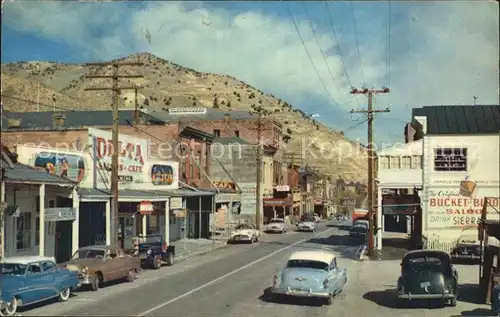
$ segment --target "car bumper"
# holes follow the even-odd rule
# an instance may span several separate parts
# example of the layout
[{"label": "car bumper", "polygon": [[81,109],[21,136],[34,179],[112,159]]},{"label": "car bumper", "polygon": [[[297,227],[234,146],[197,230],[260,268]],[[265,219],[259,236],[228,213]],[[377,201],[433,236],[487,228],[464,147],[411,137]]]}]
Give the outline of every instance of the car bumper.
[{"label": "car bumper", "polygon": [[1,300],[0,301],[0,310],[4,310],[5,309],[7,304]]},{"label": "car bumper", "polygon": [[282,232],[286,229],[282,228],[268,228],[267,227],[266,232],[276,232],[274,233]]},{"label": "car bumper", "polygon": [[453,299],[457,296],[454,294],[402,294],[400,293],[397,295],[399,299],[407,300],[411,300],[416,299],[416,300],[421,299],[441,299],[445,300],[449,299]]},{"label": "car bumper", "polygon": [[307,227],[298,227],[298,230],[301,231],[313,231],[314,229],[315,228]]},{"label": "car bumper", "polygon": [[452,259],[469,259],[476,260],[480,259],[480,256],[478,255],[470,254],[466,255],[462,254],[451,254]]},{"label": "car bumper", "polygon": [[91,277],[88,275],[84,275],[80,274],[79,277],[79,283],[78,287],[82,286],[83,285],[88,285],[92,283]]},{"label": "car bumper", "polygon": [[311,291],[296,290],[290,289],[272,288],[270,293],[277,295],[284,295],[298,297],[308,297],[327,298],[331,296],[331,294],[330,293],[326,291],[322,292],[314,291],[309,290]]},{"label": "car bumper", "polygon": [[251,237],[245,236],[236,236],[238,237],[233,237],[229,240],[232,241],[251,241],[252,239]]}]

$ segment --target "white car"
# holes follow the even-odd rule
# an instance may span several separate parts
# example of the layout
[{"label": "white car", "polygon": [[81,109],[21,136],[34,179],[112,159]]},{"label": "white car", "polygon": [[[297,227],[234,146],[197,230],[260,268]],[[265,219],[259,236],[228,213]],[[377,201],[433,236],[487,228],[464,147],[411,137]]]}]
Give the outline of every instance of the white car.
[{"label": "white car", "polygon": [[321,219],[316,213],[314,216],[315,222],[319,222]]},{"label": "white car", "polygon": [[247,242],[251,243],[258,242],[260,237],[260,231],[256,229],[255,225],[251,223],[244,223],[236,226],[234,231],[232,232],[230,237],[229,242]]},{"label": "white car", "polygon": [[316,231],[316,223],[311,221],[302,221],[304,222],[300,222],[297,226],[297,230],[300,231],[305,231],[312,232]]},{"label": "white car", "polygon": [[272,219],[268,225],[267,223],[265,230],[266,232],[279,233],[284,233],[287,231],[287,227],[284,219],[278,218],[274,218],[276,219]]}]

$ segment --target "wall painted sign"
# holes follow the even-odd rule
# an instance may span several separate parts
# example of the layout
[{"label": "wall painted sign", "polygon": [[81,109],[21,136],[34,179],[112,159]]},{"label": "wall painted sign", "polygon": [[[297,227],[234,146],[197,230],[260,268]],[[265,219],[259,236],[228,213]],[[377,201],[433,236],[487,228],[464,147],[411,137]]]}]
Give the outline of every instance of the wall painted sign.
[{"label": "wall painted sign", "polygon": [[80,187],[90,187],[92,182],[91,178],[92,162],[91,155],[87,153],[77,152],[54,149],[50,149],[46,147],[33,147],[25,145],[17,145],[16,152],[18,155],[18,161],[22,163],[33,167],[38,170],[47,172],[47,173],[63,177],[80,183]]},{"label": "wall painted sign", "polygon": [[[427,216],[428,228],[455,228],[472,227],[477,226],[483,207],[484,201],[484,197],[494,197],[489,199],[490,206],[499,209],[499,188],[478,188],[478,194],[474,197],[467,197],[460,195],[460,187],[446,189],[438,189],[428,190],[427,195]],[[490,207],[487,212],[490,214],[497,213]]]},{"label": "wall painted sign", "polygon": [[256,183],[240,183],[238,184],[242,192],[241,193],[241,205],[240,214],[255,214],[256,212]]},{"label": "wall painted sign", "polygon": [[[133,189],[132,184],[136,181],[141,178],[145,162],[147,158],[148,144],[147,140],[121,134],[119,136],[119,164],[118,168],[119,180],[119,188]],[[100,189],[109,189],[111,185],[111,165],[112,155],[114,151],[112,143],[112,132],[93,128],[89,128],[89,144],[91,145],[94,170],[94,187]]]}]

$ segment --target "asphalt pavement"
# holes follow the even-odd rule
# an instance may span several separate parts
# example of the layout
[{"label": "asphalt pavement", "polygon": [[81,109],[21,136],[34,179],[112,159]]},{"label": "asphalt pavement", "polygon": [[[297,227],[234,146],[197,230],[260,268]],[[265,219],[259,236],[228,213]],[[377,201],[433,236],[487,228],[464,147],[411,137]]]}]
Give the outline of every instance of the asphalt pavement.
[{"label": "asphalt pavement", "polygon": [[[253,245],[232,245],[201,256],[195,256],[172,267],[165,267],[158,271],[144,271],[135,282],[115,285],[105,287],[96,292],[77,292],[68,302],[48,304],[21,312],[22,315],[81,316],[237,316],[245,317],[298,316],[352,316],[356,314],[375,316],[442,316],[459,315],[464,311],[472,311],[475,307],[470,303],[460,303],[457,307],[441,309],[408,309],[402,310],[391,306],[391,299],[395,294],[390,293],[390,289],[395,288],[395,283],[399,273],[399,261],[357,261],[356,256],[358,245],[347,237],[348,232],[341,226],[327,227],[323,224],[316,233],[289,232],[283,235],[266,235],[262,237],[261,242]],[[343,293],[337,296],[331,306],[325,306],[319,301],[290,300],[278,302],[267,302],[262,299],[263,292],[272,284],[272,278],[277,269],[283,266],[290,254],[295,251],[305,249],[328,249],[337,253],[339,266],[347,268],[348,282]]]}]

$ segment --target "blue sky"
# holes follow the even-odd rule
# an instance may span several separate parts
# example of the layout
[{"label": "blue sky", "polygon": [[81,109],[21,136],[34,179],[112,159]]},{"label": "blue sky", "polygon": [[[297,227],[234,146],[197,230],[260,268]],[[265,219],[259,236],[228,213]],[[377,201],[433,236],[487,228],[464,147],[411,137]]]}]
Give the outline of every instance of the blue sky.
[{"label": "blue sky", "polygon": [[[217,2],[213,1],[118,3],[26,1],[5,3],[2,30],[2,62],[26,60],[45,60],[75,63],[104,60],[144,51],[200,71],[229,74],[287,101],[308,113],[320,113],[319,120],[338,130],[345,130],[359,123],[360,115],[350,115],[348,110],[366,106],[366,98],[349,95],[351,85],[378,88],[389,85],[391,94],[376,97],[375,106],[379,108],[390,107],[391,113],[376,115],[375,136],[379,143],[402,141],[404,123],[410,118],[411,108],[426,105],[471,104],[475,95],[481,104],[498,104],[498,5],[496,1],[402,2],[343,2]],[[345,132],[351,138],[366,142],[366,124]],[[297,32],[288,9],[292,12],[299,31]],[[145,38],[149,31],[151,43]]]}]

